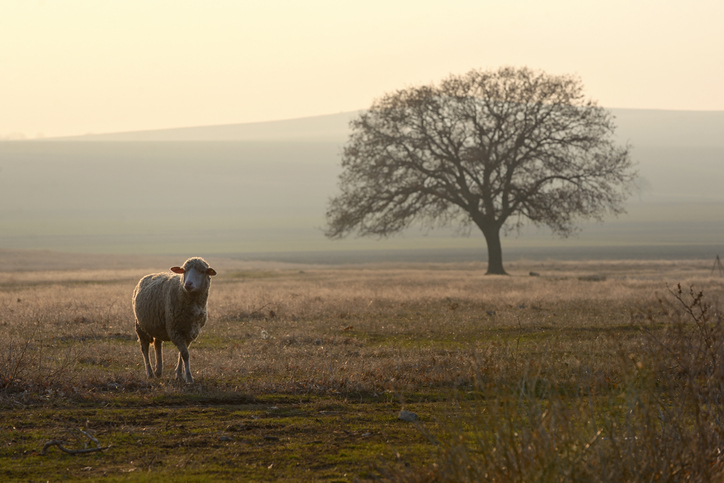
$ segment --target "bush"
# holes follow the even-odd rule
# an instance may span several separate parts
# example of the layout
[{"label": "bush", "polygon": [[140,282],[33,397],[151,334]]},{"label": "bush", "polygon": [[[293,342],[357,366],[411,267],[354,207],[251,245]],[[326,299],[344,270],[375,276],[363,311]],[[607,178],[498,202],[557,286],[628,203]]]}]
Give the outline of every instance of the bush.
[{"label": "bush", "polygon": [[[721,315],[702,294],[692,289],[686,292],[678,285],[666,298],[660,300],[662,310],[637,317],[641,334],[636,343],[620,344],[607,363],[603,360],[573,369],[559,359],[542,357],[521,358],[507,350],[508,359],[496,365],[507,368],[493,378],[488,368],[507,352],[477,354],[474,385],[470,391],[456,393],[449,414],[443,419],[443,434],[433,435],[420,425],[419,429],[438,447],[436,462],[426,469],[383,470],[384,478],[394,481],[703,481],[720,480],[722,473],[724,378],[724,326]],[[552,348],[548,346],[538,351],[545,355]]]}]

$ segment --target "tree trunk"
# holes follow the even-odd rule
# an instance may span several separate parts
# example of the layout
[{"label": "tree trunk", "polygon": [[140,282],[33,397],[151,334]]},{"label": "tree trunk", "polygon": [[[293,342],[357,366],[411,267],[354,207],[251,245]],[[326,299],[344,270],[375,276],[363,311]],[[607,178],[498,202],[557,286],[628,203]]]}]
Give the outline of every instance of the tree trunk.
[{"label": "tree trunk", "polygon": [[487,243],[488,257],[488,269],[485,275],[507,275],[507,274],[503,267],[502,258],[502,248],[500,240],[500,228],[496,226],[481,228]]}]

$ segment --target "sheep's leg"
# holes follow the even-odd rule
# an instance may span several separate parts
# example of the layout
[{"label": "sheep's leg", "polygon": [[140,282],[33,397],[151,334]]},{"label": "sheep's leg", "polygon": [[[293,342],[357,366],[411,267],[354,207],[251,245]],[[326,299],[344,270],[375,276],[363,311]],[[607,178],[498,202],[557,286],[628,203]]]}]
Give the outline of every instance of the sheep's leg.
[{"label": "sheep's leg", "polygon": [[163,341],[159,339],[155,339],[154,342],[156,361],[156,366],[155,375],[160,378],[162,374],[163,366],[163,355],[162,351]]},{"label": "sheep's leg", "polygon": [[148,378],[153,378],[153,374],[149,358],[149,347],[151,340],[144,332],[137,330],[138,335],[141,348],[144,359],[145,366]]},{"label": "sheep's leg", "polygon": [[179,356],[177,365],[176,370],[176,379],[181,380],[183,371],[185,373],[185,381],[188,383],[193,383],[193,378],[191,374],[190,367],[189,353],[188,348],[185,341],[173,341],[177,347],[179,351]]},{"label": "sheep's leg", "polygon": [[144,359],[145,366],[148,379],[149,378],[153,378],[153,374],[151,364],[149,358],[149,345],[150,345],[148,341],[140,340],[141,348]]}]

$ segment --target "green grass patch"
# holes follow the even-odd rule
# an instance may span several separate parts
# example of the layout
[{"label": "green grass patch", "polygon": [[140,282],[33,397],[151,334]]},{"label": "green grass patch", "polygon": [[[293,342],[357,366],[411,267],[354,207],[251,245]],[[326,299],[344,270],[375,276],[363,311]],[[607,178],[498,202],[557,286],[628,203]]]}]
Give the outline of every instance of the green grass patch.
[{"label": "green grass patch", "polygon": [[[342,398],[315,398],[302,403],[291,398],[275,398],[273,405],[227,393],[212,397],[196,394],[154,395],[147,402],[151,407],[107,407],[102,401],[97,407],[76,409],[70,400],[57,400],[53,408],[4,409],[3,431],[0,435],[0,455],[3,465],[0,475],[9,480],[127,478],[154,481],[169,479],[184,481],[198,477],[217,478],[306,481],[336,478],[349,482],[362,471],[368,471],[376,460],[388,458],[397,459],[400,451],[414,463],[431,448],[411,424],[396,420],[397,407],[388,403],[351,403]],[[45,456],[40,455],[44,442],[60,438],[69,450],[81,449],[88,441],[81,438],[78,429],[92,433],[102,445],[111,447],[103,452],[81,455],[69,455],[52,446]]]}]

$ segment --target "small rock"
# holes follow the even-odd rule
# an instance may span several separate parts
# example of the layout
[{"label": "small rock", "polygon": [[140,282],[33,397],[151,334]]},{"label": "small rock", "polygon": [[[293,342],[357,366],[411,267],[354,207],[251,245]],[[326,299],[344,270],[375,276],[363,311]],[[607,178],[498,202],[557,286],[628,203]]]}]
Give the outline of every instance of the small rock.
[{"label": "small rock", "polygon": [[419,418],[418,417],[415,413],[404,410],[401,410],[398,416],[398,420],[399,419],[410,422],[415,421]]},{"label": "small rock", "polygon": [[227,436],[222,436],[219,438],[221,442],[222,441],[228,442],[233,441],[233,439]]},{"label": "small rock", "polygon": [[486,311],[487,315],[489,316],[493,316],[497,313],[496,312],[492,310],[490,310]]}]

